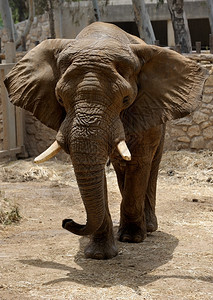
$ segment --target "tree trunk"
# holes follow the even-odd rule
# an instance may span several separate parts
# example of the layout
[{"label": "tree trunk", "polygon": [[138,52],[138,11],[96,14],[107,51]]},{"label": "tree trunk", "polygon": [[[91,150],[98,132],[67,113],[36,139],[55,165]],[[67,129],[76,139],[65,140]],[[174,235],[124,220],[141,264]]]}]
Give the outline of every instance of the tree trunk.
[{"label": "tree trunk", "polygon": [[12,17],[11,14],[9,5],[8,0],[0,0],[0,13],[3,21],[4,27],[5,28],[7,33],[9,43],[10,42],[14,42],[13,27]]},{"label": "tree trunk", "polygon": [[150,44],[154,44],[156,39],[155,40],[155,36],[151,23],[148,13],[146,9],[144,0],[132,0],[132,3],[134,11],[135,19],[138,29],[141,40],[142,38],[146,43]]},{"label": "tree trunk", "polygon": [[207,0],[207,3],[209,11],[209,19],[211,31],[212,35],[213,33],[213,1],[211,0]]},{"label": "tree trunk", "polygon": [[34,19],[34,0],[30,0],[28,1],[29,7],[29,16],[28,21],[26,25],[25,29],[22,35],[17,39],[15,43],[16,43],[16,49],[21,45],[22,41],[23,38],[27,38],[26,37],[29,33],[30,29]]},{"label": "tree trunk", "polygon": [[95,21],[100,21],[100,12],[97,0],[92,0],[93,4],[94,15],[95,17]]},{"label": "tree trunk", "polygon": [[50,37],[53,39],[57,38],[56,37],[55,31],[54,20],[53,6],[53,2],[52,0],[48,0],[47,6],[48,8],[49,21],[50,29]]},{"label": "tree trunk", "polygon": [[181,53],[189,53],[192,51],[191,40],[189,31],[188,24],[185,13],[183,7],[183,0],[167,0],[168,6],[168,8],[170,12],[175,36],[175,41],[176,45],[180,45],[181,49]]},{"label": "tree trunk", "polygon": [[[0,11],[3,21],[4,27],[6,30],[8,37],[8,41],[13,42],[14,42],[14,30],[13,32],[14,25],[11,14],[9,5],[8,0],[0,0]],[[23,34],[15,41],[16,47],[16,49],[21,45],[23,37],[26,37],[30,30],[34,17],[34,0],[28,0],[29,4],[29,16],[27,24]]]}]

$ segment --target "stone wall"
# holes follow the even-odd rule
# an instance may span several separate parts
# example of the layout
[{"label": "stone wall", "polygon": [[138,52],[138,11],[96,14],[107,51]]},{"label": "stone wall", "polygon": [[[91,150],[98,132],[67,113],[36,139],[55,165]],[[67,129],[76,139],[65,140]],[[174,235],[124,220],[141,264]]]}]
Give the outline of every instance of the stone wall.
[{"label": "stone wall", "polygon": [[213,150],[213,65],[207,65],[210,74],[206,82],[204,87],[204,91],[201,103],[195,112],[184,118],[172,121],[167,123],[167,127],[165,145],[165,150],[195,149],[198,150],[202,149],[206,149]]},{"label": "stone wall", "polygon": [[[30,31],[26,38],[26,49],[28,50],[32,49],[37,41],[41,42],[42,41],[48,38],[50,35],[48,14],[45,14],[34,18]],[[17,30],[17,35],[19,36],[24,32],[26,25],[27,21],[24,21],[17,24],[15,24],[16,32]],[[2,44],[2,49],[4,53],[4,45],[8,40],[7,35],[4,29],[2,29],[1,31],[0,29],[0,33]]]},{"label": "stone wall", "polygon": [[0,151],[3,150],[3,115],[2,108],[1,93],[1,89],[0,92]]},{"label": "stone wall", "polygon": [[[30,157],[32,157],[36,156],[44,151],[52,144],[55,139],[57,132],[51,129],[44,125],[34,117],[31,113],[27,112],[25,112],[25,147],[27,152]],[[63,160],[63,161],[67,161],[69,160],[69,156],[63,151],[61,151],[57,156],[57,158]]]}]

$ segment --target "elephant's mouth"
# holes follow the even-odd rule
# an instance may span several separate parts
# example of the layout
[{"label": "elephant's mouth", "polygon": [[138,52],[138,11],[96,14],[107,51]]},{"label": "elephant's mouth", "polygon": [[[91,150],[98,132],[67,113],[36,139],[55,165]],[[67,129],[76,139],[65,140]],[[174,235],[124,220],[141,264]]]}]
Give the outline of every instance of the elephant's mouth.
[{"label": "elephant's mouth", "polygon": [[[55,142],[46,150],[34,159],[34,162],[37,163],[41,163],[46,161],[53,157],[62,150],[62,149],[58,142],[57,141],[53,141]],[[129,161],[131,160],[131,154],[124,140],[121,140],[117,145],[117,149],[121,156],[124,160]]]}]

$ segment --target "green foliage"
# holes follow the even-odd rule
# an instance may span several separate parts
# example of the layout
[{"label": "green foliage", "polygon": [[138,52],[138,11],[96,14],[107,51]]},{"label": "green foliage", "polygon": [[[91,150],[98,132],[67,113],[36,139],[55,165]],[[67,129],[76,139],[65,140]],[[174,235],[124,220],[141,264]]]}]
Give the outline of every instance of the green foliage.
[{"label": "green foliage", "polygon": [[[9,4],[11,8],[13,17],[14,23],[17,23],[25,20],[28,19],[29,8],[28,5],[28,1],[24,0],[9,0]],[[35,2],[34,0],[35,9],[35,13],[36,15],[40,15],[44,13],[48,10],[48,2],[51,1],[54,3],[57,0],[36,0]]]},{"label": "green foliage", "polygon": [[164,0],[157,0],[157,9],[162,5],[164,4]]},{"label": "green foliage", "polygon": [[26,20],[28,17],[28,10],[27,1],[23,0],[9,0],[9,4],[11,8],[12,12],[12,16],[15,24],[16,23]]},{"label": "green foliage", "polygon": [[3,28],[3,22],[0,14],[0,29]]},{"label": "green foliage", "polygon": [[[24,0],[9,0],[9,4],[11,8],[12,12],[12,16],[15,24],[16,23],[26,20],[27,19],[28,19],[29,12],[28,1]],[[49,11],[50,3],[51,2],[54,6],[54,4],[59,2],[59,0],[36,0],[34,1],[35,9],[35,14],[37,15],[41,15],[48,11]],[[83,0],[64,0],[67,2],[78,2]],[[3,24],[1,16],[0,17],[0,28],[3,27]],[[106,3],[110,0],[105,0],[107,2]],[[164,0],[160,0],[158,1],[162,1]]]},{"label": "green foliage", "polygon": [[[38,0],[36,1],[35,2],[35,14],[37,15],[41,15],[45,13],[46,10],[47,12],[48,8],[48,1],[46,0]],[[53,2],[55,1],[53,0],[52,0]]]}]

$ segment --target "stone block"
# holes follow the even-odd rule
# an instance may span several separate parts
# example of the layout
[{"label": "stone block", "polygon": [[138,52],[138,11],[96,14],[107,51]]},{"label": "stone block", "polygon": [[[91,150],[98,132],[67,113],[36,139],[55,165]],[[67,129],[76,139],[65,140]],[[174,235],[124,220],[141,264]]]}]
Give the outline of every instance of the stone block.
[{"label": "stone block", "polygon": [[205,103],[211,103],[213,100],[213,95],[205,94],[204,94],[202,98],[202,101]]},{"label": "stone block", "polygon": [[208,103],[210,104],[204,103],[202,105],[202,109],[208,109],[213,111],[213,104]]},{"label": "stone block", "polygon": [[207,108],[201,108],[200,111],[201,112],[205,114],[210,115],[211,114],[211,110]]},{"label": "stone block", "polygon": [[192,118],[193,117],[189,116],[187,117],[186,117],[172,121],[171,123],[175,125],[181,126],[186,125],[184,126],[189,126],[193,124],[192,119]]},{"label": "stone block", "polygon": [[205,128],[203,131],[203,137],[206,139],[212,139],[213,137],[213,126],[212,126]]},{"label": "stone block", "polygon": [[204,91],[205,94],[212,94],[213,92],[213,86],[205,86]]},{"label": "stone block", "polygon": [[175,146],[172,148],[177,151],[184,149],[189,149],[190,148],[189,143],[179,142],[177,142]]},{"label": "stone block", "polygon": [[201,136],[196,137],[192,138],[190,146],[192,149],[203,149],[205,144],[204,142],[204,138]]},{"label": "stone block", "polygon": [[194,125],[190,127],[189,126],[187,133],[189,137],[197,136],[200,135],[200,127],[198,125]]},{"label": "stone block", "polygon": [[185,135],[183,130],[181,128],[173,127],[172,126],[170,133],[171,131],[171,136],[175,137],[184,136]]},{"label": "stone block", "polygon": [[189,143],[191,140],[190,141],[189,137],[185,136],[181,136],[176,139],[180,142]]},{"label": "stone block", "polygon": [[207,142],[205,148],[209,150],[213,150],[213,141],[209,141],[208,144]]},{"label": "stone block", "polygon": [[197,112],[194,112],[193,117],[193,121],[197,124],[199,124],[208,120],[209,116],[208,115],[203,113],[199,111],[195,111]]},{"label": "stone block", "polygon": [[212,74],[210,75],[209,75],[205,83],[205,86],[212,86],[213,88],[213,74]]},{"label": "stone block", "polygon": [[34,126],[26,126],[26,133],[30,135],[36,135],[36,130]]},{"label": "stone block", "polygon": [[[213,119],[211,122],[211,119],[210,121],[202,122],[204,123],[200,124],[200,128],[203,129],[204,129],[212,125],[213,125]],[[213,118],[212,116],[212,120]]]}]

